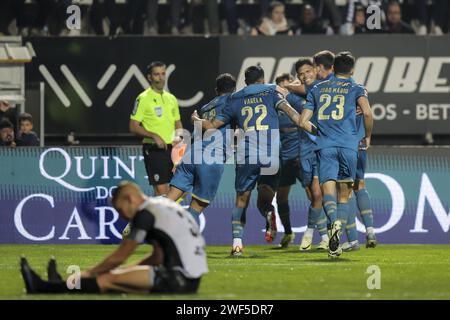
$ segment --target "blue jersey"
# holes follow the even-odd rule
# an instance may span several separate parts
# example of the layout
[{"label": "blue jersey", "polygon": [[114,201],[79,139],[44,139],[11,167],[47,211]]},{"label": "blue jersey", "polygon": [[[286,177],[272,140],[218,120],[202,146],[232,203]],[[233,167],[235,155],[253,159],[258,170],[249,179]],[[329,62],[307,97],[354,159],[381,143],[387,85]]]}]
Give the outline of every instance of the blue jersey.
[{"label": "blue jersey", "polygon": [[[311,157],[315,157],[315,151],[317,148],[316,142],[317,137],[314,136],[303,130],[301,130],[300,135],[300,157],[303,159],[307,159]],[[305,85],[306,93],[307,91],[307,95],[311,89],[317,84],[325,80],[329,79],[332,75],[331,74],[323,80],[315,80],[311,85]],[[310,122],[317,126],[317,112],[315,112],[310,120]],[[303,111],[304,103],[301,108],[301,111]]]},{"label": "blue jersey", "polygon": [[[300,150],[300,132],[298,126],[292,122],[290,118],[282,111],[278,109],[278,116],[280,132],[280,136],[281,148],[280,152],[282,160],[288,160],[297,158],[299,154]],[[301,113],[302,104],[304,103],[304,99],[297,95],[292,93],[289,93],[286,98],[288,102],[297,112]]]},{"label": "blue jersey", "polygon": [[247,86],[236,92],[232,94],[232,98],[236,99],[241,98],[243,98],[247,96],[256,94],[267,91],[275,91],[276,89],[276,85],[274,84],[253,84],[248,86]]},{"label": "blue jersey", "polygon": [[[358,139],[361,140],[365,137],[365,133],[364,116],[361,114],[356,116],[356,124],[358,132]],[[365,92],[365,96],[368,97],[368,94],[366,89]]]},{"label": "blue jersey", "polygon": [[247,154],[259,154],[262,146],[259,142],[263,139],[267,142],[265,153],[267,155],[272,155],[271,150],[271,140],[279,141],[279,137],[272,136],[279,130],[278,115],[276,109],[277,104],[282,100],[282,95],[277,92],[274,85],[253,84],[246,87],[232,95],[229,103],[222,113],[216,116],[216,119],[229,125],[234,119],[237,124],[246,134],[254,132],[257,132],[256,140],[251,138],[245,140],[245,148]]},{"label": "blue jersey", "polygon": [[304,107],[317,113],[317,118],[318,136],[316,140],[318,150],[329,147],[339,147],[348,148],[357,151],[359,142],[356,121],[356,113],[357,99],[362,96],[366,96],[366,92],[363,86],[358,84],[351,78],[339,78],[333,75],[329,79],[316,84],[309,92],[307,96],[307,101]]},{"label": "blue jersey", "polygon": [[[211,156],[216,156],[216,152],[223,154],[225,163],[227,157],[231,154],[231,147],[227,146],[227,142],[232,142],[227,137],[227,132],[229,133],[228,129],[230,129],[230,124],[226,124],[219,128],[215,133],[215,134],[207,139],[203,139],[200,141],[194,141],[193,145],[191,149],[199,151],[200,147],[202,152],[207,148],[211,151]],[[211,120],[217,117],[217,115],[221,114],[226,106],[230,96],[230,94],[226,94],[217,97],[212,100],[201,108],[199,112],[200,117],[207,120]]]},{"label": "blue jersey", "polygon": [[[312,156],[315,156],[315,151],[317,148],[316,141],[317,137],[314,136],[303,130],[301,130],[300,133],[300,157],[303,158],[308,158]],[[314,113],[312,118],[310,119],[311,123],[312,123],[317,126],[317,113]],[[302,110],[304,106],[303,104],[302,108]]]},{"label": "blue jersey", "polygon": [[358,135],[358,139],[360,140],[364,138],[365,136],[365,130],[364,119],[363,115],[357,115],[356,118],[356,123]]}]

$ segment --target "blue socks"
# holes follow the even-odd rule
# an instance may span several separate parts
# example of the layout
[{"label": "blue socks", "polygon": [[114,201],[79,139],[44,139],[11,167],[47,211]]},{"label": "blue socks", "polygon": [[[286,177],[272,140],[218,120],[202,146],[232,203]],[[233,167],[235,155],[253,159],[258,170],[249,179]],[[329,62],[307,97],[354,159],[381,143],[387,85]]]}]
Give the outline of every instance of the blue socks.
[{"label": "blue socks", "polygon": [[308,210],[308,221],[307,228],[314,229],[316,228],[316,226],[320,213],[322,209],[316,209],[310,206]]},{"label": "blue socks", "polygon": [[337,204],[336,197],[332,195],[325,194],[323,197],[323,207],[328,219],[329,227],[337,218]]},{"label": "blue socks", "polygon": [[337,206],[337,219],[340,220],[341,224],[341,234],[343,233],[346,227],[349,213],[349,207],[348,203],[338,203]]},{"label": "blue socks", "polygon": [[363,222],[366,228],[372,228],[373,226],[373,215],[370,198],[368,193],[366,189],[361,189],[355,193],[358,206]]},{"label": "blue socks", "polygon": [[356,210],[359,210],[364,224],[366,228],[373,228],[373,214],[369,195],[366,189],[362,189],[354,192],[355,196],[349,199],[350,208],[346,230],[347,234],[347,238],[349,242],[358,240],[358,233],[356,227]]},{"label": "blue socks", "polygon": [[358,234],[356,226],[356,210],[357,210],[355,197],[351,197],[348,202],[349,206],[349,212],[347,222],[346,230],[347,238],[348,242],[350,242],[358,240]]},{"label": "blue socks", "polygon": [[310,206],[308,212],[308,223],[307,228],[310,229],[316,229],[318,230],[320,235],[322,236],[327,234],[327,218],[323,209],[324,208],[314,208]]},{"label": "blue socks", "polygon": [[235,207],[232,211],[232,238],[238,238],[242,239],[243,237],[244,228],[246,217],[245,213],[247,209],[243,208],[239,208]]},{"label": "blue socks", "polygon": [[[321,208],[319,213],[318,218],[316,222],[316,225],[320,235],[323,236],[323,235],[327,235],[327,218],[325,213],[323,209]],[[317,210],[316,208],[315,210]]]},{"label": "blue socks", "polygon": [[199,217],[201,213],[202,212],[199,212],[190,207],[186,210],[191,213],[192,217],[194,218],[200,228],[200,221]]}]

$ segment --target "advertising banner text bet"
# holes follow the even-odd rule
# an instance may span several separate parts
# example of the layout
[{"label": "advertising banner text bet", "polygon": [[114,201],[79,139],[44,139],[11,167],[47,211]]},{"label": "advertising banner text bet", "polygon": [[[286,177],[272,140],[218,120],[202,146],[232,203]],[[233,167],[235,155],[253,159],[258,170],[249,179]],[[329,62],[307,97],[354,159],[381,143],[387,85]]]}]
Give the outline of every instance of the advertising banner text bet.
[{"label": "advertising banner text bet", "polygon": [[[147,195],[151,192],[147,180],[140,147],[74,147],[70,148],[0,148],[0,243],[71,243],[82,244],[119,242],[125,223],[107,201],[114,187],[122,180],[132,180],[139,184]],[[370,149],[366,177],[367,188],[372,198],[375,230],[381,243],[450,243],[450,195],[448,191],[450,178],[450,148],[375,148]],[[234,164],[226,164],[217,196],[201,218],[203,233],[209,245],[227,245],[231,243],[231,211],[234,205]],[[306,227],[308,202],[304,191],[298,183],[291,189],[290,204],[294,232],[302,233]],[[244,239],[245,244],[264,244],[264,221],[257,211],[255,200],[255,189],[247,215]],[[359,219],[357,223],[362,242],[364,229]]]}]

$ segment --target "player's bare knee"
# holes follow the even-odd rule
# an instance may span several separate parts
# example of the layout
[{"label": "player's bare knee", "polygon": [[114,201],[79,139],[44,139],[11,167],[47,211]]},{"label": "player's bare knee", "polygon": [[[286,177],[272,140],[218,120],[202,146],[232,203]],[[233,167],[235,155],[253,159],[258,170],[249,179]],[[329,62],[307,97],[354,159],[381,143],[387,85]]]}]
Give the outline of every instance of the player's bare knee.
[{"label": "player's bare knee", "polygon": [[321,188],[312,188],[311,193],[311,202],[313,203],[314,207],[320,206],[322,203],[322,193],[320,189]]},{"label": "player's bare knee", "polygon": [[236,206],[239,208],[244,208],[247,206],[250,195],[250,193],[246,192],[239,192],[237,195],[236,202]]},{"label": "player's bare knee", "polygon": [[154,185],[154,191],[156,196],[163,196],[168,194],[169,190],[169,185],[167,184],[161,184],[159,185]]},{"label": "player's bare knee", "polygon": [[201,212],[208,207],[209,204],[198,199],[194,198],[193,197],[190,206],[190,207],[199,212]]},{"label": "player's bare knee", "polygon": [[359,191],[360,190],[365,189],[365,181],[362,179],[358,180],[355,180],[355,182],[353,186],[353,190],[355,191]]},{"label": "player's bare knee", "polygon": [[170,189],[168,193],[167,194],[167,198],[171,199],[169,200],[175,201],[179,199],[183,195],[183,191],[173,186],[170,186]]},{"label": "player's bare knee", "polygon": [[352,191],[352,184],[342,183],[339,185],[338,194],[338,203],[347,203],[349,198]]}]

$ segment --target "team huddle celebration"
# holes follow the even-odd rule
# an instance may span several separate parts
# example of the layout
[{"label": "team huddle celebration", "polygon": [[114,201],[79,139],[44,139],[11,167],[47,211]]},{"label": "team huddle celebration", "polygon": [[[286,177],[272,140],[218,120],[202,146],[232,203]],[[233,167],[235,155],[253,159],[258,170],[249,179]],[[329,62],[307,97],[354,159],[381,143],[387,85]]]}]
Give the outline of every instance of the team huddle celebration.
[{"label": "team huddle celebration", "polygon": [[[356,204],[366,226],[366,248],[373,248],[377,245],[369,196],[364,184],[367,150],[370,146],[373,119],[366,88],[352,79],[356,59],[348,52],[320,51],[310,59],[300,59],[295,63],[296,81],[291,74],[281,74],[276,79],[276,84],[266,84],[264,70],[259,66],[250,66],[245,71],[245,87],[236,92],[236,79],[229,73],[220,74],[216,79],[217,97],[192,114],[192,120],[198,130],[206,130],[213,138],[194,139],[174,169],[172,153],[184,137],[172,133],[181,133],[180,116],[175,104],[169,105],[168,115],[155,125],[148,109],[156,97],[170,101],[175,98],[162,90],[165,80],[166,66],[161,62],[152,62],[148,68],[148,76],[152,86],[138,96],[130,118],[130,131],[144,137],[143,148],[148,176],[156,197],[147,198],[134,182],[122,182],[115,191],[111,201],[115,209],[130,223],[123,232],[124,238],[119,248],[97,266],[83,273],[81,280],[81,292],[96,292],[115,290],[121,292],[140,292],[145,291],[187,293],[195,292],[198,288],[201,276],[207,272],[205,244],[199,229],[200,215],[214,200],[228,156],[236,156],[235,178],[236,204],[231,213],[232,244],[231,257],[244,255],[246,212],[252,190],[257,187],[258,196],[257,205],[266,227],[265,240],[273,244],[277,234],[276,212],[272,204],[274,197],[285,232],[278,246],[285,249],[296,240],[290,223],[289,195],[290,187],[299,181],[304,188],[311,203],[307,211],[308,227],[301,240],[299,251],[313,250],[312,241],[315,229],[320,233],[321,241],[314,250],[323,250],[332,259],[337,258],[344,252],[359,249],[355,218]],[[71,292],[56,270],[56,260],[50,260],[48,268],[49,282],[42,280],[30,267],[26,259],[22,257],[21,268],[28,292]],[[153,253],[135,266],[115,271],[143,240],[155,245]],[[177,203],[188,192],[192,197],[187,211]],[[170,131],[162,129],[170,122]],[[237,142],[234,146],[227,145],[230,141]],[[340,241],[346,235],[347,242]],[[231,139],[224,136],[235,134]]]},{"label": "team huddle celebration", "polygon": [[[202,129],[218,129],[225,135],[232,123],[249,135],[238,136],[243,142],[237,142],[238,146],[243,145],[237,153],[236,176],[235,180],[236,204],[232,211],[232,255],[239,256],[243,254],[243,246],[246,211],[252,190],[257,186],[259,211],[266,223],[266,242],[274,242],[277,232],[275,210],[272,204],[275,195],[279,214],[285,231],[280,243],[280,247],[288,247],[295,237],[291,230],[289,200],[290,186],[299,181],[305,189],[311,203],[308,209],[308,228],[301,241],[300,250],[305,251],[312,249],[312,233],[317,229],[323,239],[316,249],[328,251],[329,257],[337,257],[345,250],[359,250],[354,216],[350,216],[349,199],[353,189],[367,229],[367,247],[375,247],[377,242],[373,229],[373,220],[369,196],[364,187],[364,174],[366,162],[366,151],[370,144],[373,120],[366,90],[351,79],[356,59],[348,52],[339,53],[336,58],[330,50],[317,53],[312,59],[299,59],[295,65],[297,81],[289,74],[278,75],[275,84],[265,84],[264,71],[260,66],[250,66],[245,71],[245,82],[247,86],[235,93],[235,78],[229,74],[220,74],[216,80],[217,97],[192,115],[192,120],[201,122]],[[193,198],[188,210],[198,222],[200,214],[214,198],[223,170],[221,163],[210,165],[203,163],[195,164],[192,156],[199,148],[206,149],[210,142],[202,142],[202,146],[193,146],[176,170],[170,184],[169,199],[177,201],[185,192],[192,192]],[[213,150],[226,155],[227,146],[214,143]],[[348,241],[344,246],[340,246],[340,233],[346,233]],[[269,168],[275,164],[279,165],[275,173],[263,170]],[[270,162],[261,160],[260,154],[270,155]],[[280,149],[273,153],[272,147]]]},{"label": "team huddle celebration", "polygon": [[[450,68],[449,1],[434,0],[2,0],[0,10],[0,299],[31,300],[197,300],[163,310],[181,315],[246,314],[263,315],[282,310],[275,304],[221,302],[229,300],[449,300],[450,178]],[[200,300],[216,300],[211,309]]]}]

